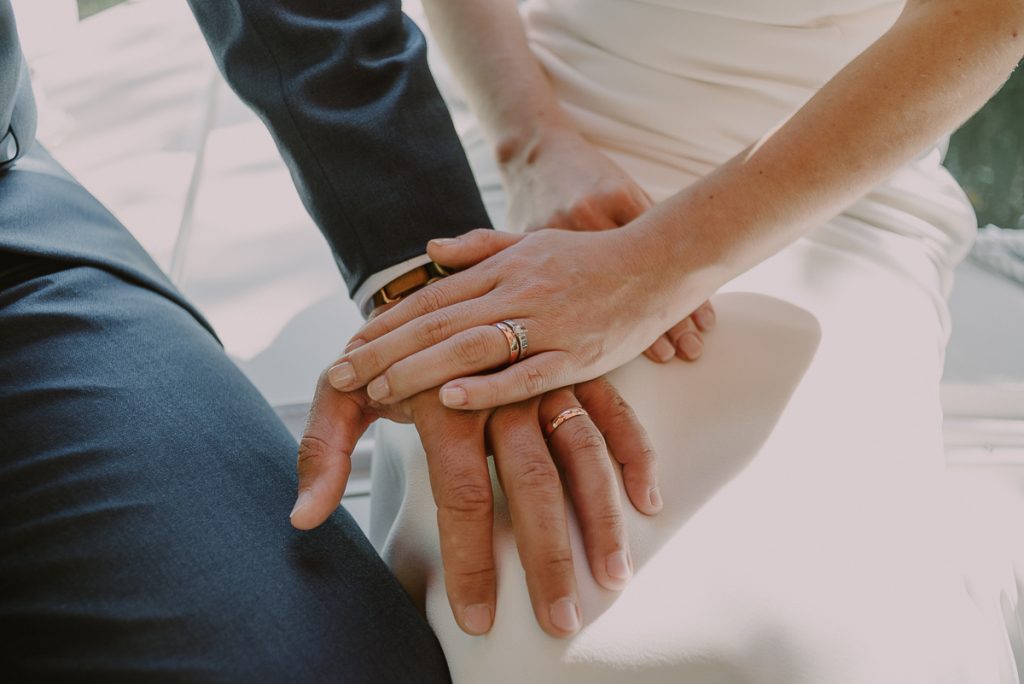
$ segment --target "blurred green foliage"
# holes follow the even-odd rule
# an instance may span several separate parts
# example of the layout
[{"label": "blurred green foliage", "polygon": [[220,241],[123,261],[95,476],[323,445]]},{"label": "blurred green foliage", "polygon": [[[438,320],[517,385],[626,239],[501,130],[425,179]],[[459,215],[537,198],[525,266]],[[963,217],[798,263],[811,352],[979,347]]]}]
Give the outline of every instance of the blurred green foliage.
[{"label": "blurred green foliage", "polygon": [[84,19],[103,10],[121,3],[126,0],[78,0],[79,19]]},{"label": "blurred green foliage", "polygon": [[1024,229],[1024,68],[1019,67],[998,94],[952,136],[945,164],[966,190],[975,208],[981,227],[990,223],[1003,227]]}]

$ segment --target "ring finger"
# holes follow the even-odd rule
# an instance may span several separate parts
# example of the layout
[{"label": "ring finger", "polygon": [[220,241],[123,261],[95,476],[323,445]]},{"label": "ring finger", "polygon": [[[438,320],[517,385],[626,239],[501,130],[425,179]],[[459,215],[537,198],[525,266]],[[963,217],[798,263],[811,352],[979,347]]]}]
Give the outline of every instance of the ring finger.
[{"label": "ring finger", "polygon": [[[513,333],[500,329],[496,323],[472,328],[454,335],[446,340],[398,361],[368,384],[367,391],[371,399],[387,405],[402,400],[426,389],[439,386],[454,378],[474,375],[484,371],[492,370],[518,361],[531,351],[535,351],[536,343],[530,340],[525,354],[519,352],[519,340]],[[517,318],[515,322],[529,330],[531,321]]]},{"label": "ring finger", "polygon": [[[397,362],[446,341],[454,335],[472,328],[492,323],[496,318],[483,299],[471,299],[447,306],[423,315],[407,324],[401,331],[393,330],[369,342],[364,342],[359,333],[350,343],[346,351],[328,372],[329,381],[334,388],[340,391],[350,391],[364,386]],[[412,295],[414,297],[429,290],[440,283],[436,283]],[[397,310],[397,306],[380,315],[380,319]],[[419,390],[429,389],[430,385],[422,385]]]},{"label": "ring finger", "polygon": [[541,401],[539,415],[542,427],[548,435],[548,446],[557,464],[561,466],[580,525],[592,575],[601,586],[613,590],[621,590],[632,575],[633,567],[627,540],[619,484],[611,457],[602,434],[571,391],[564,389],[548,393]]},{"label": "ring finger", "polygon": [[548,634],[558,637],[574,634],[580,627],[581,621],[564,498],[557,470],[537,425],[537,400],[498,408],[488,422],[487,431],[500,481],[507,496],[514,534],[537,621]]}]

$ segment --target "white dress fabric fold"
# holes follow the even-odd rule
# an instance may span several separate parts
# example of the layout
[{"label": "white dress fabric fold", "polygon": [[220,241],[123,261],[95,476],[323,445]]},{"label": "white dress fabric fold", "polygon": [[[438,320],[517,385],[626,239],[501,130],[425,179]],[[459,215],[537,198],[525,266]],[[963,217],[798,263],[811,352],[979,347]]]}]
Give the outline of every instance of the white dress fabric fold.
[{"label": "white dress fabric fold", "polygon": [[[373,469],[371,537],[407,590],[423,607],[446,652],[454,682],[617,682],[898,684],[1016,684],[1021,660],[1021,510],[991,493],[967,495],[951,486],[944,463],[939,383],[949,323],[946,301],[953,268],[969,248],[976,222],[964,194],[942,167],[938,143],[841,214],[726,286],[714,299],[719,319],[698,362],[657,365],[641,357],[609,376],[651,434],[659,456],[664,512],[651,518],[635,512],[622,490],[636,575],[622,593],[604,590],[591,578],[575,518],[570,524],[584,627],[573,639],[546,637],[535,623],[503,496],[495,481],[498,600],[494,629],[486,637],[468,637],[454,623],[445,593],[432,496],[422,447],[412,426],[380,425]],[[775,127],[894,22],[902,4],[861,0],[529,0],[522,11],[531,45],[572,117],[586,135],[659,200],[692,182]],[[493,162],[476,126],[463,120],[459,127],[480,179],[494,178]]]}]

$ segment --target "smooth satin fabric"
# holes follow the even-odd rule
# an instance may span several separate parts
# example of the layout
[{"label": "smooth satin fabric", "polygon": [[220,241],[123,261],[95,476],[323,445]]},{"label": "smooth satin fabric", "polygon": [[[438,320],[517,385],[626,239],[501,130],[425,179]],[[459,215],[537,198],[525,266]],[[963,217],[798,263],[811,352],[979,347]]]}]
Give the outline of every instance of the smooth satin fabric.
[{"label": "smooth satin fabric", "polygon": [[[496,549],[499,581],[496,626],[486,638],[469,638],[456,627],[445,596],[434,512],[422,449],[412,428],[382,424],[377,440],[371,537],[414,600],[422,602],[445,650],[455,682],[503,682],[888,683],[1017,682],[1021,622],[1019,566],[1020,510],[987,509],[979,497],[953,496],[944,463],[939,383],[950,318],[945,302],[953,268],[968,248],[976,225],[964,194],[942,167],[938,144],[829,222],[727,285],[714,301],[720,316],[700,361],[660,366],[641,358],[610,375],[653,437],[660,459],[664,512],[649,519],[626,507],[636,575],[621,595],[603,590],[591,579],[576,524],[571,525],[584,624],[578,636],[560,641],[545,636],[535,624],[503,499],[497,489]],[[901,3],[860,1],[529,0],[523,14],[531,44],[565,106],[585,134],[659,201],[700,177],[780,123],[895,21]],[[458,125],[479,179],[494,178],[494,169],[478,127],[468,120]]]}]

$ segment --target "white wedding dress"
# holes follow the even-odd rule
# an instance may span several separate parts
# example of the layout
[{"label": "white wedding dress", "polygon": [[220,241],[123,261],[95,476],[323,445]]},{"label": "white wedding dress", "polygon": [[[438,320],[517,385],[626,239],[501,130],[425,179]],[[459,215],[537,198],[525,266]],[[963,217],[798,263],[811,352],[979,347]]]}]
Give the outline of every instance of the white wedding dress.
[{"label": "white wedding dress", "polygon": [[[621,594],[600,589],[589,573],[578,529],[571,523],[584,628],[571,640],[549,639],[535,624],[503,497],[495,484],[498,601],[495,625],[488,637],[466,637],[453,621],[445,594],[432,499],[422,449],[412,426],[380,425],[373,469],[372,538],[407,590],[423,607],[445,650],[455,682],[635,682],[835,684],[1016,683],[1022,658],[1018,531],[1004,529],[1008,513],[993,499],[965,503],[949,495],[944,462],[938,389],[948,325],[946,302],[952,269],[970,245],[976,222],[965,196],[943,168],[937,145],[829,222],[728,285],[714,300],[719,320],[699,361],[658,366],[641,357],[610,376],[646,426],[658,450],[665,510],[649,519],[626,507],[636,575]],[[658,201],[700,177],[782,121],[894,22],[902,3],[847,0],[529,0],[522,10],[531,44],[580,130],[631,174]],[[496,178],[488,151],[473,123],[463,123],[464,139],[483,185]]]}]

